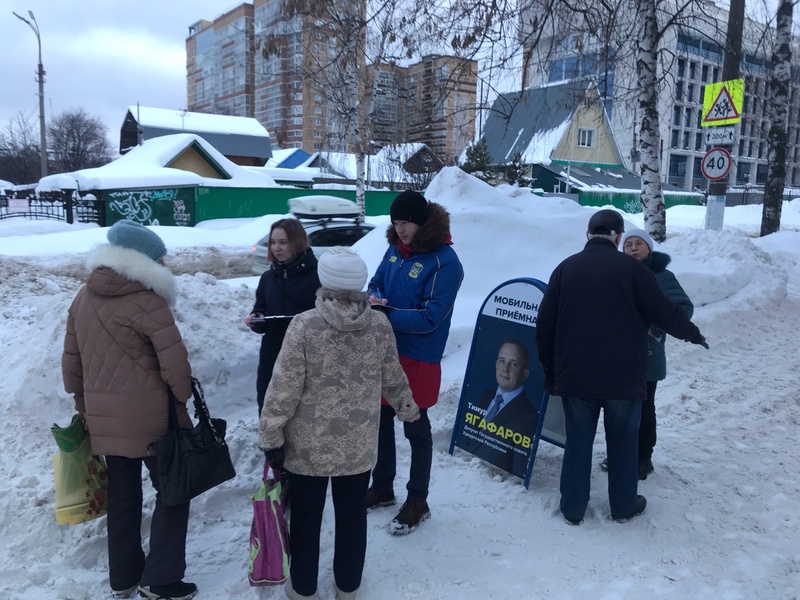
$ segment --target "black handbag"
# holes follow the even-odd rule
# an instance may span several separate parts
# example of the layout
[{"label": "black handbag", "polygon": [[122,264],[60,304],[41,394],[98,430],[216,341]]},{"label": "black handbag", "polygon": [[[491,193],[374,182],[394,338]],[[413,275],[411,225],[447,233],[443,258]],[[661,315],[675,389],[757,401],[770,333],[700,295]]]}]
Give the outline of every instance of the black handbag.
[{"label": "black handbag", "polygon": [[185,503],[202,493],[236,476],[230,457],[229,449],[225,441],[226,421],[222,419],[211,418],[204,397],[202,387],[197,379],[192,378],[192,387],[196,417],[199,421],[197,425],[190,429],[179,429],[176,410],[177,400],[169,389],[169,419],[170,433],[150,444],[150,453],[157,456],[157,471],[159,482],[159,497],[168,507]]}]

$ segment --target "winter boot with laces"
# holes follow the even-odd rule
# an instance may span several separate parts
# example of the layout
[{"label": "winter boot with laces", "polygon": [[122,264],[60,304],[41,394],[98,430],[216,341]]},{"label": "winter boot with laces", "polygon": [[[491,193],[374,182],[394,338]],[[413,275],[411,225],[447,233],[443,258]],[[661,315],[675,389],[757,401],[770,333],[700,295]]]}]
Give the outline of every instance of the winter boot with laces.
[{"label": "winter boot with laces", "polygon": [[366,498],[366,506],[367,510],[374,508],[390,506],[396,503],[395,495],[391,490],[387,492],[378,490],[371,486],[367,491]]},{"label": "winter boot with laces", "polygon": [[197,586],[193,583],[187,583],[180,581],[172,584],[164,585],[138,586],[138,596],[151,600],[191,600],[197,593]]},{"label": "winter boot with laces", "polygon": [[408,497],[395,518],[389,525],[389,532],[394,535],[406,535],[414,531],[418,527],[421,522],[430,517],[431,514],[426,500]]}]

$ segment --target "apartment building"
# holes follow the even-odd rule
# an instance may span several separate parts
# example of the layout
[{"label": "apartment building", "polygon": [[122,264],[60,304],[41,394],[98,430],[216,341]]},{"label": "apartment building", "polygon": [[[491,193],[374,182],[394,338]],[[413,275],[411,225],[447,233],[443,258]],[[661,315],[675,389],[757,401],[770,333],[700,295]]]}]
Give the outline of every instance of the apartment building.
[{"label": "apartment building", "polygon": [[232,116],[254,117],[254,85],[253,4],[242,4],[222,15],[213,21],[201,20],[189,27],[189,36],[186,41],[187,65],[187,110]]},{"label": "apartment building", "polygon": [[[689,27],[674,27],[661,39],[664,60],[659,102],[662,172],[664,181],[688,190],[706,190],[709,182],[702,175],[700,165],[706,150],[705,127],[701,127],[704,88],[706,84],[721,81],[728,12],[707,1]],[[542,39],[537,47],[526,49],[529,68],[524,77],[524,85],[543,85],[547,83],[590,77],[597,81],[614,134],[628,168],[637,172],[638,162],[637,141],[639,120],[635,55],[629,38],[627,47],[610,51],[604,49],[597,36],[566,26],[553,28],[561,34]],[[731,184],[741,186],[764,185],[767,172],[767,135],[769,128],[768,84],[770,75],[769,30],[750,20],[746,20],[743,38],[743,55],[740,65],[741,76],[745,81],[745,94],[741,122],[736,125],[732,153],[734,168],[730,176]],[[787,159],[787,186],[800,186],[800,71],[793,69],[793,82],[790,99]]]},{"label": "apartment building", "polygon": [[[352,131],[358,124],[342,115],[357,111],[365,150],[371,154],[387,144],[414,142],[426,143],[443,161],[458,156],[474,135],[477,62],[443,55],[427,56],[408,66],[366,64],[362,52],[349,52],[354,58],[344,67],[327,71],[321,68],[340,52],[343,42],[361,49],[366,47],[366,39],[342,41],[341,31],[335,32],[327,20],[306,15],[287,15],[283,9],[283,0],[253,0],[253,4],[243,4],[211,21],[201,20],[190,27],[187,41],[187,91],[189,110],[255,117],[272,135],[273,147],[300,148],[309,153],[323,151],[354,152]],[[345,5],[331,5],[366,19],[366,0],[347,0]]]},{"label": "apartment building", "polygon": [[427,55],[417,62],[405,67],[395,65],[370,65],[367,70],[374,86],[373,141],[380,146],[406,142],[426,144],[440,159],[449,162],[458,157],[474,136],[476,112],[477,61],[443,55]]}]

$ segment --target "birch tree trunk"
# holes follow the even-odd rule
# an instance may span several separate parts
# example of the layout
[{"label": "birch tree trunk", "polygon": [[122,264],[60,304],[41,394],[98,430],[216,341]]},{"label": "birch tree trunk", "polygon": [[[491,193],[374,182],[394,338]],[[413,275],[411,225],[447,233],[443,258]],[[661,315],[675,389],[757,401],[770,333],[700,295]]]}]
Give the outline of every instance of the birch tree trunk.
[{"label": "birch tree trunk", "polygon": [[768,138],[768,170],[765,186],[760,236],[764,236],[778,231],[780,227],[783,191],[785,186],[787,145],[787,131],[789,100],[789,89],[791,81],[791,31],[793,16],[794,0],[780,0],[777,11],[776,38],[772,59],[773,67],[770,85],[770,102],[771,120]]},{"label": "birch tree trunk", "polygon": [[365,154],[363,150],[359,150],[356,155],[356,203],[360,211],[359,217],[358,218],[359,222],[363,222],[365,215]]},{"label": "birch tree trunk", "polygon": [[641,199],[644,221],[644,227],[654,240],[662,243],[666,238],[666,217],[661,177],[659,120],[658,107],[659,94],[658,85],[657,61],[659,37],[656,13],[656,0],[640,0],[638,14],[638,44],[636,65],[640,88],[638,101],[641,118],[639,145],[641,157]]}]

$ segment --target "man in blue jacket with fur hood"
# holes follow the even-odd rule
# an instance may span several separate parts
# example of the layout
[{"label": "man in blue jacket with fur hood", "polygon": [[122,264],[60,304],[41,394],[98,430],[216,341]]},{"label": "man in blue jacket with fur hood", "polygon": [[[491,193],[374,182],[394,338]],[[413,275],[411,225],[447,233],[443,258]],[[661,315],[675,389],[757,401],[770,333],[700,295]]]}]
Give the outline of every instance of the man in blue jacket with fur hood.
[{"label": "man in blue jacket with fur hood", "polygon": [[[386,232],[389,247],[368,287],[371,303],[388,305],[387,314],[395,334],[400,362],[407,376],[414,400],[420,408],[420,418],[412,423],[404,422],[404,433],[411,446],[411,465],[407,499],[389,527],[390,532],[396,535],[408,534],[430,515],[427,499],[432,459],[432,435],[427,410],[437,402],[441,378],[441,361],[448,335],[455,299],[463,277],[462,266],[452,246],[449,215],[442,205],[427,201],[419,192],[405,191],[397,195],[390,208],[391,224]],[[395,504],[393,484],[396,473],[394,410],[383,401],[381,411],[378,457],[372,476],[373,481],[367,495],[367,509]]]}]

